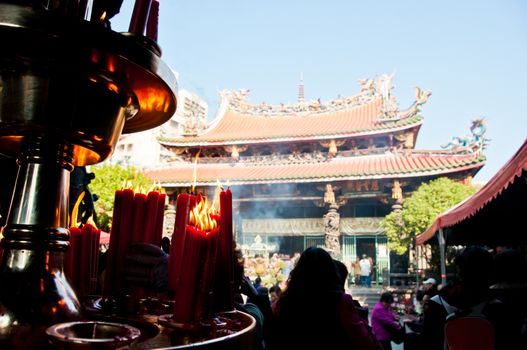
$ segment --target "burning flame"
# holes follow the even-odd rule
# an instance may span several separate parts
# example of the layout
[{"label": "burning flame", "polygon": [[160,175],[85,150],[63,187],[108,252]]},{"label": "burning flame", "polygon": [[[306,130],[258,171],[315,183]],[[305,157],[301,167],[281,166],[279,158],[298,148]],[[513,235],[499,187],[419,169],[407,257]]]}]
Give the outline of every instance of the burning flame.
[{"label": "burning flame", "polygon": [[205,232],[209,232],[218,227],[218,223],[216,220],[217,212],[212,205],[208,202],[206,197],[200,197],[200,201],[192,209],[189,214],[189,224]]},{"label": "burning flame", "polygon": [[191,193],[194,193],[196,185],[197,179],[197,166],[199,155],[200,155],[201,149],[197,152],[194,162],[193,175],[193,181],[191,187]]}]

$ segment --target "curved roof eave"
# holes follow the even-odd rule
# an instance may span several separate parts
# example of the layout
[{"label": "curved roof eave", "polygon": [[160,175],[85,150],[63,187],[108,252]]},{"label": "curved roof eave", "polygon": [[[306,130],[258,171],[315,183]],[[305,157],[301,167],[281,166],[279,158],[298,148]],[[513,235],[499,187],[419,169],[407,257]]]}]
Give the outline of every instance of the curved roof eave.
[{"label": "curved roof eave", "polygon": [[388,127],[384,129],[372,130],[366,130],[341,134],[338,133],[322,135],[308,135],[284,137],[254,139],[224,140],[213,140],[194,142],[175,142],[159,140],[162,145],[172,147],[188,147],[211,146],[250,144],[275,143],[297,141],[315,140],[338,139],[360,137],[376,135],[380,135],[407,130],[421,126],[423,122],[423,117],[418,114],[416,122],[409,124],[402,125],[398,127]]},{"label": "curved roof eave", "polygon": [[[289,183],[305,183],[318,182],[347,181],[367,180],[394,179],[405,179],[438,175],[458,173],[469,170],[478,171],[486,164],[485,160],[480,162],[448,169],[438,169],[423,171],[394,173],[390,173],[374,175],[360,175],[326,176],[318,178],[312,177],[300,178],[302,177],[292,178],[275,178],[253,179],[220,179],[216,178],[203,181],[198,180],[195,184],[197,186],[216,186],[219,181],[223,183],[228,182],[231,186],[238,185],[272,184]],[[194,182],[190,180],[183,182],[158,181],[158,183],[164,187],[170,188],[183,187],[190,187]]]}]

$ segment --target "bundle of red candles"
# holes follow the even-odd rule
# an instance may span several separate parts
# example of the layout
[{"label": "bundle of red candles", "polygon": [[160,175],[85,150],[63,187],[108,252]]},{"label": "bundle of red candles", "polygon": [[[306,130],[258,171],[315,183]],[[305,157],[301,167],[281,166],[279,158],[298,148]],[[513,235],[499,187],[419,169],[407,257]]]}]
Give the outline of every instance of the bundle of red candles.
[{"label": "bundle of red candles", "polygon": [[135,3],[129,28],[129,32],[139,35],[143,35],[146,27],[146,36],[152,40],[157,41],[158,33],[159,0],[136,0]]},{"label": "bundle of red candles", "polygon": [[91,224],[84,224],[82,228],[74,227],[69,227],[70,235],[70,247],[65,254],[64,261],[64,271],[71,285],[79,295],[88,295],[96,292],[98,275],[99,249],[99,244],[101,231]]},{"label": "bundle of red candles", "polygon": [[172,320],[177,323],[192,324],[210,316],[213,311],[223,311],[232,310],[233,302],[233,273],[232,198],[231,190],[227,190],[220,193],[220,207],[219,212],[214,209],[214,204],[209,206],[206,198],[201,195],[181,194],[177,197],[176,212],[176,221],[173,235],[169,260],[169,289],[176,294]]},{"label": "bundle of red candles", "polygon": [[115,296],[117,292],[123,290],[123,276],[125,260],[125,256],[131,243],[141,242],[159,246],[160,244],[163,232],[164,210],[166,195],[155,191],[151,191],[147,194],[139,192],[136,193],[131,189],[116,190],[115,197],[107,265],[104,288],[103,294],[105,298]]}]

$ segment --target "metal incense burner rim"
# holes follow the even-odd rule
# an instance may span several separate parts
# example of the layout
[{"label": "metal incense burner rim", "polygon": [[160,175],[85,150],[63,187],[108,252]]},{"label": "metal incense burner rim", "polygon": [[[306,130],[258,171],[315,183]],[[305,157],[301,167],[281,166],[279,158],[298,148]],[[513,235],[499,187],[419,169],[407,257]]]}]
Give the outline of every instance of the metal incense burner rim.
[{"label": "metal incense burner rim", "polygon": [[139,338],[141,334],[140,330],[130,325],[119,323],[100,321],[78,321],[76,322],[71,322],[55,324],[47,328],[46,332],[51,342],[57,345],[73,349],[113,349],[125,346],[131,344]]}]

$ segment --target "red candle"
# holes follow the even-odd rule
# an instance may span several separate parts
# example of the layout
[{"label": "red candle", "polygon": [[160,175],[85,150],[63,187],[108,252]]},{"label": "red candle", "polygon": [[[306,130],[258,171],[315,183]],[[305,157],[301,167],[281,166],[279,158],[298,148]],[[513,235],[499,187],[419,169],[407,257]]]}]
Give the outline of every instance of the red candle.
[{"label": "red candle", "polygon": [[169,260],[168,283],[168,288],[173,292],[175,291],[181,274],[180,272],[183,258],[184,247],[186,235],[186,231],[190,210],[196,203],[196,196],[189,194],[181,194],[177,196],[176,205],[176,216],[174,230],[171,241]]},{"label": "red candle", "polygon": [[72,287],[77,291],[79,286],[78,283],[80,275],[78,260],[75,258],[80,256],[81,248],[81,230],[76,227],[69,227],[70,237],[70,246],[65,255],[65,265],[64,263],[66,277],[67,277]]},{"label": "red candle", "polygon": [[130,24],[129,28],[129,32],[133,33],[137,35],[143,35],[145,28],[151,5],[152,0],[136,0],[134,7]]},{"label": "red candle", "polygon": [[163,235],[164,221],[166,194],[160,193],[159,195],[156,215],[154,235],[153,236],[153,244],[160,246],[162,237]]},{"label": "red candle", "polygon": [[[197,304],[195,311],[195,319],[197,320],[210,317],[213,306],[213,289],[214,285],[213,280],[216,267],[216,263],[217,245],[219,233],[219,229],[218,227],[205,234],[205,239],[206,239],[204,256],[203,261],[203,267],[198,290],[199,291]],[[215,216],[214,219],[219,223],[219,216]]]},{"label": "red candle", "polygon": [[186,194],[178,196],[176,207],[176,224],[172,242],[170,259],[175,259],[170,263],[169,278],[170,283],[175,293],[175,302],[173,314],[174,321],[180,323],[194,323],[209,315],[212,304],[212,279],[216,269],[215,257],[219,230],[218,215],[213,214],[213,209],[209,207],[209,203],[201,195],[195,196]]},{"label": "red candle", "polygon": [[132,214],[134,192],[129,189],[116,191],[113,215],[107,266],[105,280],[104,293],[104,297],[113,296],[117,290],[122,290],[123,282],[124,257],[130,241],[131,218]]},{"label": "red candle", "polygon": [[124,200],[124,190],[118,190],[115,192],[114,205],[112,219],[108,252],[103,293],[105,298],[112,296],[115,290],[116,268],[117,251],[119,243],[119,233],[121,213]]},{"label": "red candle", "polygon": [[124,286],[124,279],[125,257],[131,242],[132,224],[133,205],[134,191],[130,189],[125,189],[123,192],[123,207],[121,208],[119,234],[119,244],[117,248],[117,254],[116,263],[117,263],[115,279],[116,279],[116,292],[122,291]]},{"label": "red candle", "polygon": [[229,311],[234,309],[234,263],[233,246],[232,221],[232,192],[228,189],[220,193],[220,216],[219,239],[217,271],[215,281],[215,305],[214,307],[215,311]]},{"label": "red candle", "polygon": [[132,238],[132,242],[143,242],[144,230],[144,225],[146,208],[147,196],[142,193],[136,193],[134,197],[133,208],[133,217]]},{"label": "red candle", "polygon": [[91,225],[84,225],[81,230],[80,239],[80,255],[76,256],[78,267],[79,265],[79,282],[77,292],[82,296],[86,295],[89,289],[90,269],[90,262],[91,258],[90,255]]},{"label": "red candle", "polygon": [[144,242],[151,244],[158,245],[161,243],[154,241],[156,226],[157,214],[159,198],[159,192],[153,191],[148,193],[147,197],[144,228],[144,232],[143,236]]},{"label": "red candle", "polygon": [[148,18],[146,29],[146,36],[152,40],[157,42],[158,38],[158,28],[159,6],[159,1],[157,0],[152,0],[152,1],[149,13]]},{"label": "red candle", "polygon": [[92,294],[97,291],[97,287],[99,267],[99,246],[101,231],[97,228],[89,224],[91,230],[90,234],[91,238],[90,243],[90,278],[88,294]]},{"label": "red candle", "polygon": [[185,249],[183,257],[185,268],[181,270],[181,274],[175,292],[175,302],[173,316],[174,321],[180,323],[190,323],[196,321],[195,317],[195,313],[199,292],[199,284],[202,273],[202,267],[206,243],[204,232],[192,226],[187,226],[187,231],[185,245]]}]

